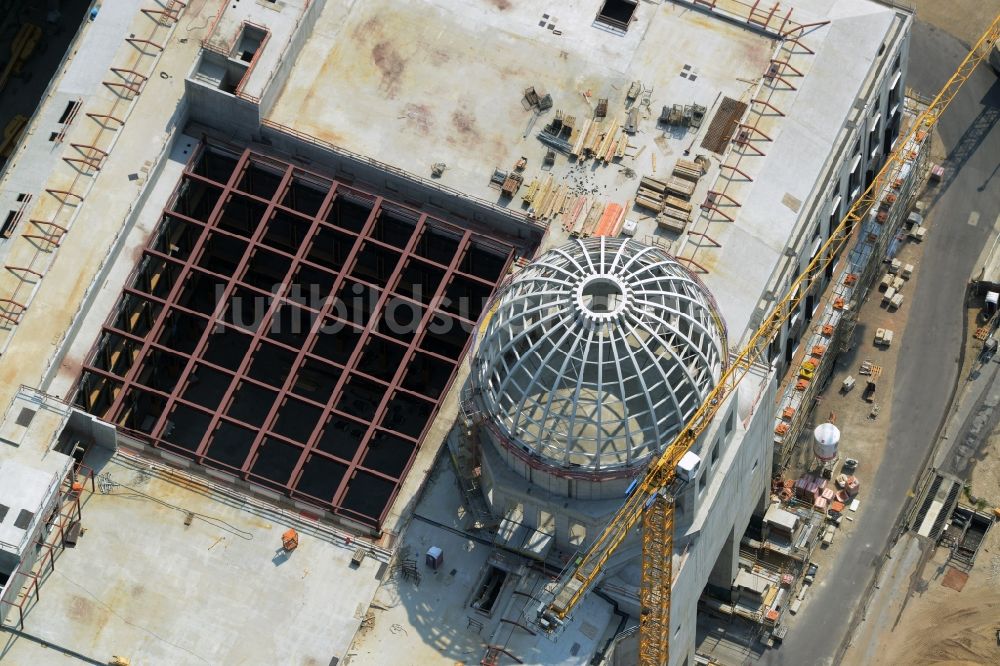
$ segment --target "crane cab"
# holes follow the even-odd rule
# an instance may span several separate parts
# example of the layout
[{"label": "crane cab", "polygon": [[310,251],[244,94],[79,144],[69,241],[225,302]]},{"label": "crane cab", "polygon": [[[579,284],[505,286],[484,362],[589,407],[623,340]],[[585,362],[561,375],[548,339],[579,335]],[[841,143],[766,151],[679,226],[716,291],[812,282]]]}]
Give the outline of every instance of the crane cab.
[{"label": "crane cab", "polygon": [[694,453],[688,450],[681,458],[675,468],[675,474],[677,478],[686,483],[693,481],[697,476],[701,463],[701,457]]}]

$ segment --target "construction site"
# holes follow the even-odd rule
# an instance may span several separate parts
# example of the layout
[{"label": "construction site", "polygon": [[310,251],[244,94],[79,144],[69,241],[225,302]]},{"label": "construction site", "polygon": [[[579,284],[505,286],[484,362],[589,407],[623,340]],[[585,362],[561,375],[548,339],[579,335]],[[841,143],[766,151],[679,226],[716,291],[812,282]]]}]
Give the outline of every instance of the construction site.
[{"label": "construction site", "polygon": [[866,460],[840,444],[844,420],[815,407],[830,385],[876,420],[892,369],[873,353],[844,373],[866,306],[883,304],[876,349],[892,350],[927,230],[921,193],[941,175],[931,156],[931,131],[946,102],[905,97],[912,13],[874,1],[572,0],[552,9],[515,1],[131,0],[92,5],[37,109],[19,125],[0,179],[0,205],[9,207],[0,257],[0,618],[6,631],[0,657],[27,664],[54,652],[93,663],[280,663],[661,664],[736,663],[781,644],[835,540],[864,502]]}]

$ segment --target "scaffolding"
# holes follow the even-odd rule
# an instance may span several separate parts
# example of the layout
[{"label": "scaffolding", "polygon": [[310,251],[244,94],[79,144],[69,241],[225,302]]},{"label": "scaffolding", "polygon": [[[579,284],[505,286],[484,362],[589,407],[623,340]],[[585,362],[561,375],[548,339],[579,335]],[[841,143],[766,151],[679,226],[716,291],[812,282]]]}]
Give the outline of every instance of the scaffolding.
[{"label": "scaffolding", "polygon": [[42,538],[34,543],[38,556],[29,563],[22,564],[22,568],[14,572],[10,579],[24,581],[14,601],[0,603],[0,623],[9,627],[7,617],[13,610],[17,610],[16,621],[13,625],[23,632],[25,617],[40,599],[40,588],[55,569],[55,563],[67,546],[74,544],[80,529],[83,503],[97,491],[93,471],[81,463],[70,468],[59,482],[59,498],[51,515],[47,518],[46,527]]},{"label": "scaffolding", "polygon": [[[925,132],[917,132],[908,140],[901,157],[883,179],[872,198],[879,203],[871,206],[866,215],[859,217],[860,227],[856,244],[847,254],[847,261],[839,273],[833,276],[810,335],[804,336],[781,391],[774,423],[774,469],[782,469],[788,466],[801,433],[808,423],[819,393],[825,386],[834,368],[837,353],[851,347],[857,311],[878,276],[883,259],[895,253],[901,240],[899,231],[929,172],[929,142]],[[849,227],[843,233],[848,236],[853,232]]]}]

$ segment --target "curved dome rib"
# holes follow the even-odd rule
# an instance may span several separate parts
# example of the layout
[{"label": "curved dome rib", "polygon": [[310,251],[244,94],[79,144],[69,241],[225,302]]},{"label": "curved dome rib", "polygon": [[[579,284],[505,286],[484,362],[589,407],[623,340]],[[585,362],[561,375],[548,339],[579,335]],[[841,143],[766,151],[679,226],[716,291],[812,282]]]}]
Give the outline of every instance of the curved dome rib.
[{"label": "curved dome rib", "polygon": [[545,253],[513,278],[500,294],[472,365],[473,398],[501,436],[501,444],[529,454],[548,466],[598,472],[637,467],[659,452],[695,410],[721,376],[725,362],[725,333],[711,297],[697,278],[663,250],[628,239],[595,238],[575,241]]}]

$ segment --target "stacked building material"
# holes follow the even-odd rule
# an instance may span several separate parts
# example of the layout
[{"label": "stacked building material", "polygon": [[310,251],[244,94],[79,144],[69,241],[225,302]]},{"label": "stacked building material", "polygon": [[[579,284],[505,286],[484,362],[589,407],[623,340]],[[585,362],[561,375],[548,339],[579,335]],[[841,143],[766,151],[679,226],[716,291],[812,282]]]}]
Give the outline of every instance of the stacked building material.
[{"label": "stacked building material", "polygon": [[794,490],[795,497],[804,502],[815,503],[817,499],[822,499],[823,492],[826,488],[827,483],[827,479],[818,478],[809,474],[805,474],[795,483]]}]

